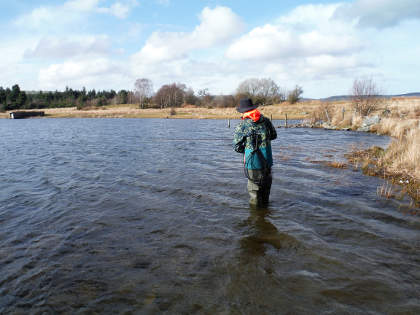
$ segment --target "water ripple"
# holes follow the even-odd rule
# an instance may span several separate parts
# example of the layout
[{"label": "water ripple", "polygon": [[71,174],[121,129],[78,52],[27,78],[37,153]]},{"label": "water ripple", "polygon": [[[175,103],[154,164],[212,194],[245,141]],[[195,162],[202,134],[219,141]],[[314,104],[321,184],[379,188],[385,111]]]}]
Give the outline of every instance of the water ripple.
[{"label": "water ripple", "polygon": [[382,313],[420,313],[420,255],[419,218],[403,214],[401,202],[384,200],[376,196],[376,187],[382,184],[382,179],[365,176],[352,170],[332,169],[313,161],[329,159],[341,160],[350,146],[388,145],[388,138],[351,132],[297,129],[278,129],[279,139],[273,142],[274,162],[271,201],[268,210],[257,210],[248,208],[246,186],[240,156],[231,149],[232,129],[227,129],[225,121],[137,119],[42,119],[17,121],[1,120],[0,125],[1,138],[0,181],[0,310],[5,313],[220,313],[232,314],[325,313],[367,314]]}]

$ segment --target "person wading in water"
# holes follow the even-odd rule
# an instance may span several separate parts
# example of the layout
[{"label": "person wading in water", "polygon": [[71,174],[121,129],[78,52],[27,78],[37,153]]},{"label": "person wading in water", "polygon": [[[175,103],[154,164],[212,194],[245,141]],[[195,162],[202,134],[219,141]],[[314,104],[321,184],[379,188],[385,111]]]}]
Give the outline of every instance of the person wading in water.
[{"label": "person wading in water", "polygon": [[242,122],[236,127],[234,135],[233,145],[236,152],[244,154],[244,168],[245,174],[248,179],[248,190],[250,197],[249,201],[251,205],[260,206],[267,206],[269,201],[269,197],[272,181],[271,168],[273,164],[271,144],[271,140],[277,139],[277,133],[270,120],[262,115],[257,108],[258,106],[253,104],[252,100],[248,98],[240,99],[239,107],[236,108],[238,112],[242,113]]}]

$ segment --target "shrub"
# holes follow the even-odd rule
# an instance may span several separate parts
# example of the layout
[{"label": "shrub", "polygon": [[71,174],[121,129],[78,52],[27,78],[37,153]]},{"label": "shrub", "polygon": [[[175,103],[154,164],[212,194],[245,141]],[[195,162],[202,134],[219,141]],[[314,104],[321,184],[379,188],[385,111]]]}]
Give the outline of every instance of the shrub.
[{"label": "shrub", "polygon": [[379,91],[375,82],[371,79],[355,79],[353,83],[352,92],[352,105],[356,113],[362,116],[368,116],[372,111],[377,110],[380,104],[383,103],[383,99],[379,95]]},{"label": "shrub", "polygon": [[298,102],[300,99],[300,97],[303,93],[303,88],[297,85],[296,86],[293,90],[289,91],[287,98],[287,100],[290,104],[294,104]]}]

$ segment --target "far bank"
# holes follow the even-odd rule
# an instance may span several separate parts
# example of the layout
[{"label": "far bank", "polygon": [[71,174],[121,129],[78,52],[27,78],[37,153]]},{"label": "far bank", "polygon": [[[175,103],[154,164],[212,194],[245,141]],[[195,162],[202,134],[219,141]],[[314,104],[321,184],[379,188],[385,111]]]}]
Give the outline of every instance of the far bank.
[{"label": "far bank", "polygon": [[[237,119],[241,117],[234,107],[226,108],[198,107],[188,105],[183,107],[158,109],[154,108],[140,109],[138,104],[125,104],[123,105],[113,105],[97,107],[88,107],[80,110],[75,107],[59,108],[50,108],[42,109],[45,113],[44,118],[162,118],[185,119]],[[293,120],[298,119],[309,119],[313,111],[320,105],[320,101],[312,101],[310,102],[302,102],[295,104],[284,103],[267,106],[260,106],[259,108],[264,115],[271,119],[287,119]],[[0,118],[9,118],[10,111],[4,113],[0,113]],[[41,111],[38,109],[34,110],[24,110],[27,111]]]}]

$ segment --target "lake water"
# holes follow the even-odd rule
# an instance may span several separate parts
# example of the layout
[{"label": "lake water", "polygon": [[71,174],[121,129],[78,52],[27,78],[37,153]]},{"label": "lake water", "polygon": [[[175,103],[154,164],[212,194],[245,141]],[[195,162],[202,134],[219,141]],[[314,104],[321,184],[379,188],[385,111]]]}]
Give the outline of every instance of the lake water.
[{"label": "lake water", "polygon": [[227,122],[219,120],[101,119],[33,119],[29,120],[0,120],[0,313],[37,314],[69,313],[178,314],[420,314],[420,218],[409,214],[404,201],[387,200],[377,196],[376,191],[383,181],[350,169],[333,169],[315,161],[340,159],[353,147],[386,146],[390,139],[364,133],[302,129],[278,129],[278,139],[272,142],[274,155],[273,182],[270,205],[266,210],[250,209],[240,154],[233,151],[231,141],[234,128],[227,128]]}]

